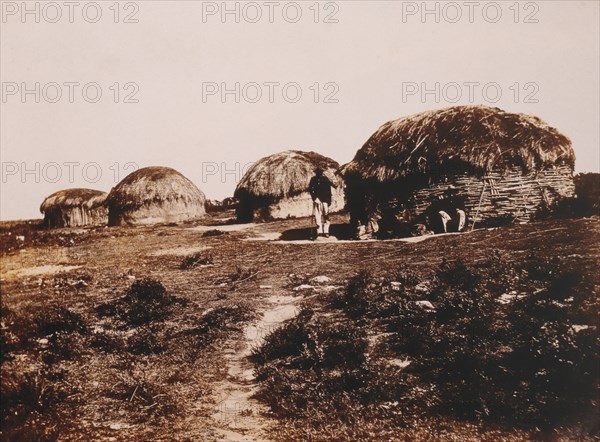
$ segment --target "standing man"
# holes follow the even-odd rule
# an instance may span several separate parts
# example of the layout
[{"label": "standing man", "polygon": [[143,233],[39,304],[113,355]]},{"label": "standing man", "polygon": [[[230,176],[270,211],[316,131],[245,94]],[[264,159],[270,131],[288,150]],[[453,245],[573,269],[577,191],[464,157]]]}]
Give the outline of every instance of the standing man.
[{"label": "standing man", "polygon": [[317,236],[322,235],[327,238],[329,237],[329,229],[330,223],[328,217],[332,196],[332,190],[331,192],[332,183],[327,177],[323,175],[323,169],[318,167],[315,172],[309,183],[309,189],[308,189],[313,201],[313,211],[317,227]]}]

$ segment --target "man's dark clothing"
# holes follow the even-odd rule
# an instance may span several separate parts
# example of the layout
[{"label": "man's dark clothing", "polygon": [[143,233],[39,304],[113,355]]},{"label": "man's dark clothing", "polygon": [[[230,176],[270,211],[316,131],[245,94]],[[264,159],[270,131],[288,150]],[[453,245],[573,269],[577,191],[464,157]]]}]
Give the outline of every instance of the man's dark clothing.
[{"label": "man's dark clothing", "polygon": [[331,204],[332,196],[331,188],[332,184],[330,180],[324,175],[316,175],[311,178],[309,185],[309,191],[313,200],[319,199],[323,203]]}]

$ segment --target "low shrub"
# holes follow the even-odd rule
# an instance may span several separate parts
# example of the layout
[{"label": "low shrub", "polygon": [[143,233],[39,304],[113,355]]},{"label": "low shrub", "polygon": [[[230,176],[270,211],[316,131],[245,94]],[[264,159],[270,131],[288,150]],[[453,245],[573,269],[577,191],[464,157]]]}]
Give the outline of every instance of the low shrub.
[{"label": "low shrub", "polygon": [[208,266],[213,264],[213,260],[212,256],[208,255],[204,255],[200,253],[196,253],[185,257],[182,261],[179,266],[180,269],[184,270],[192,268],[199,266]]},{"label": "low shrub", "polygon": [[157,354],[164,353],[167,349],[167,340],[164,334],[164,332],[157,327],[145,326],[137,329],[127,340],[127,348],[129,352],[140,355]]},{"label": "low shrub", "polygon": [[206,230],[202,235],[202,237],[211,237],[220,236],[228,234],[228,232],[216,229]]},{"label": "low shrub", "polygon": [[400,271],[387,277],[375,278],[370,272],[360,271],[353,277],[349,279],[345,288],[338,292],[334,292],[330,299],[331,307],[342,309],[349,318],[362,322],[369,319],[384,323],[391,317],[397,316],[400,312],[401,304],[411,299],[415,300],[421,297],[413,291],[418,282],[416,275]]},{"label": "low shrub", "polygon": [[74,387],[70,386],[64,382],[62,373],[57,371],[47,371],[43,369],[31,371],[23,371],[9,367],[3,366],[2,375],[2,400],[0,406],[2,418],[2,439],[9,441],[28,441],[53,442],[59,439],[62,428],[56,423],[60,421],[60,417],[57,413],[56,406],[64,401],[66,397],[75,393]]},{"label": "low shrub", "polygon": [[303,349],[308,346],[309,338],[309,334],[304,321],[294,319],[275,329],[265,338],[264,342],[259,348],[253,349],[251,358],[257,365],[263,365],[275,360],[282,360],[291,357],[296,357],[302,354]]},{"label": "low shrub", "polygon": [[65,307],[54,304],[50,304],[52,305],[40,307],[39,314],[35,315],[35,322],[39,335],[50,335],[56,333],[78,333],[83,334],[88,332],[86,323],[80,314],[76,313]]},{"label": "low shrub", "polygon": [[[319,422],[343,420],[374,410],[392,415],[397,423],[416,418],[443,416],[450,418],[525,428],[554,428],[563,425],[594,431],[589,425],[597,425],[599,388],[600,341],[597,327],[598,304],[593,283],[585,277],[577,263],[532,254],[519,263],[495,253],[490,259],[474,264],[444,261],[426,283],[401,272],[392,278],[377,278],[363,271],[348,282],[346,289],[333,297],[332,302],[346,317],[341,321],[306,316],[289,321],[268,335],[264,343],[252,356],[262,388],[260,397],[279,415],[306,418],[320,414]],[[367,345],[366,332],[386,331],[385,351]],[[385,363],[390,357],[405,362],[402,369]]]},{"label": "low shrub", "polygon": [[115,317],[123,321],[130,326],[139,326],[148,324],[152,322],[165,320],[171,314],[172,310],[175,305],[184,305],[187,303],[184,299],[168,294],[165,288],[160,281],[149,278],[145,278],[134,282],[123,297],[111,302],[102,304],[96,308],[96,312],[101,316],[110,316]]},{"label": "low shrub", "polygon": [[160,419],[168,415],[172,416],[177,414],[180,410],[176,400],[169,391],[167,383],[162,379],[160,374],[154,372],[144,363],[135,363],[114,374],[115,381],[110,390],[104,392],[104,396],[117,400],[117,406],[121,407],[129,412],[130,417],[140,423],[148,424],[152,419]]},{"label": "low shrub", "polygon": [[237,283],[251,280],[255,279],[258,273],[257,269],[253,267],[246,268],[238,265],[236,266],[235,271],[225,276],[217,278],[214,282],[215,285],[224,284],[233,284]]},{"label": "low shrub", "polygon": [[384,392],[381,383],[374,382],[376,369],[367,362],[367,353],[368,345],[364,331],[352,325],[327,319],[312,320],[312,312],[303,311],[298,316],[272,332],[266,337],[262,346],[254,350],[250,358],[256,365],[257,380],[261,381],[262,387],[259,397],[270,405],[271,409],[280,417],[298,417],[309,418],[324,414],[335,414],[335,419],[352,420],[366,413],[374,400],[389,397],[389,392]]},{"label": "low shrub", "polygon": [[[22,347],[21,337],[15,333],[16,329],[20,326],[16,324],[18,319],[13,310],[2,304],[0,307],[0,363],[14,359],[13,353]],[[26,328],[31,328],[31,324]]]},{"label": "low shrub", "polygon": [[[43,305],[33,305],[16,312],[2,306],[2,325],[1,329],[2,361],[11,359],[13,354],[35,348],[42,347],[42,356],[48,364],[63,359],[70,359],[77,354],[81,353],[85,347],[84,343],[89,332],[88,326],[82,315],[54,302]],[[43,338],[47,341],[44,346],[39,343]]]},{"label": "low shrub", "polygon": [[196,345],[199,347],[204,347],[224,337],[228,332],[235,331],[240,331],[244,323],[248,322],[256,316],[253,311],[247,304],[237,304],[212,308],[205,311],[199,316],[192,328],[187,330],[186,334],[196,338]]},{"label": "low shrub", "polygon": [[350,318],[357,318],[366,315],[369,310],[369,306],[378,298],[380,293],[372,275],[366,271],[361,271],[349,280],[343,293],[333,297],[332,303],[335,307],[344,309]]},{"label": "low shrub", "polygon": [[120,336],[111,334],[104,331],[93,333],[90,339],[90,347],[107,353],[119,353],[123,351],[125,347],[124,339]]},{"label": "low shrub", "polygon": [[88,272],[84,271],[77,271],[79,272],[69,273],[64,275],[60,274],[54,277],[53,281],[53,285],[55,288],[59,288],[64,291],[73,291],[86,289],[93,280],[93,275]]},{"label": "low shrub", "polygon": [[[14,311],[3,306],[1,310],[2,360],[2,398],[1,402],[2,425],[2,439],[14,441],[56,441],[64,428],[57,424],[61,422],[60,409],[66,399],[73,396],[77,391],[76,387],[64,380],[64,373],[58,363],[64,360],[71,360],[79,357],[87,351],[87,340],[89,329],[83,316],[50,300],[48,303],[28,306],[18,311]],[[29,361],[28,365],[23,366],[23,361]],[[17,353],[25,358],[16,358]]]},{"label": "low shrub", "polygon": [[[575,321],[573,305],[575,299],[596,311],[598,306],[585,301],[592,291],[579,272],[564,269],[558,261],[532,260],[519,265],[497,259],[482,265],[468,266],[460,262],[450,265],[444,263],[437,272],[435,285],[428,298],[436,309],[424,312],[414,304],[406,303],[403,314],[390,323],[395,334],[392,343],[397,352],[413,361],[406,371],[417,376],[418,383],[436,385],[436,399],[433,411],[468,419],[480,419],[532,427],[550,426],[587,417],[598,411],[595,399],[598,394],[598,372],[591,367],[600,362],[599,343],[594,323],[580,324],[581,315]],[[575,331],[583,325],[584,330]]]},{"label": "low shrub", "polygon": [[49,365],[57,363],[66,360],[73,360],[82,356],[88,352],[88,337],[78,333],[58,332],[51,335],[48,339],[48,344],[44,347],[41,353],[42,361]]}]

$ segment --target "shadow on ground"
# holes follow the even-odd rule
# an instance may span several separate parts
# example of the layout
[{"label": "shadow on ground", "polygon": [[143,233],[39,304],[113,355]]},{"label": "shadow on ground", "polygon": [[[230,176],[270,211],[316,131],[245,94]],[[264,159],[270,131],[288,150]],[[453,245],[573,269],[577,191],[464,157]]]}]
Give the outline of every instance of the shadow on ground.
[{"label": "shadow on ground", "polygon": [[[313,238],[316,233],[316,226],[311,228],[302,228],[290,229],[283,231],[279,239],[283,241],[289,241],[308,240]],[[331,236],[336,238],[339,240],[348,240],[353,238],[353,232],[351,226],[346,223],[340,224],[331,224],[330,231]]]}]

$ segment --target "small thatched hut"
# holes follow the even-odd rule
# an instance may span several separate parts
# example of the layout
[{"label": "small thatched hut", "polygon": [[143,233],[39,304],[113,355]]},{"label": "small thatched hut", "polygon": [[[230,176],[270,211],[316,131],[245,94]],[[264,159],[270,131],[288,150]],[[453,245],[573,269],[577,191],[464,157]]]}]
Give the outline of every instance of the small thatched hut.
[{"label": "small thatched hut", "polygon": [[39,210],[44,214],[44,227],[49,228],[73,227],[82,226],[107,225],[108,217],[108,212],[104,205],[107,195],[107,193],[101,191],[89,189],[76,188],[63,190],[54,193],[47,197],[42,203]]},{"label": "small thatched hut", "polygon": [[540,207],[574,194],[573,173],[575,157],[570,140],[537,117],[506,112],[500,109],[483,106],[459,106],[426,112],[388,122],[379,128],[356,154],[355,158],[341,169],[347,185],[348,206],[354,221],[364,222],[372,215],[388,208],[391,200],[411,211],[413,217],[424,219],[428,209],[438,200],[450,197],[465,209],[471,222],[499,223],[511,220],[529,220]]},{"label": "small thatched hut", "polygon": [[335,186],[332,190],[332,201],[330,209],[331,213],[344,209],[344,199],[343,180],[337,173],[339,165],[336,161],[314,152],[308,152],[293,150],[288,150],[258,160],[247,172],[238,184],[234,194],[239,202],[237,209],[237,217],[240,222],[249,222],[256,218],[263,220],[310,216],[313,212],[313,203],[308,190],[310,179],[314,176],[316,169],[320,167]]},{"label": "small thatched hut", "polygon": [[147,167],[138,170],[128,175],[116,186],[110,191],[106,202],[109,212],[109,225],[142,225],[177,222],[197,219],[205,215],[205,195],[194,184],[181,174],[173,169],[166,167]]}]

